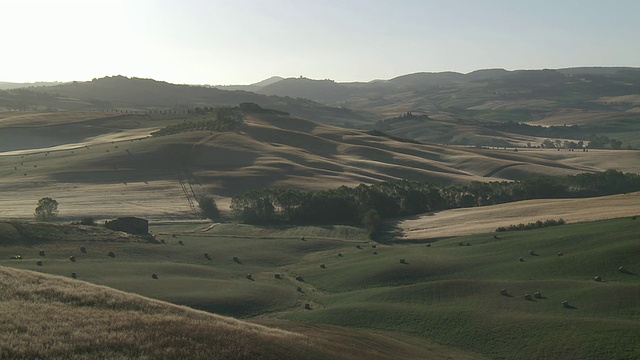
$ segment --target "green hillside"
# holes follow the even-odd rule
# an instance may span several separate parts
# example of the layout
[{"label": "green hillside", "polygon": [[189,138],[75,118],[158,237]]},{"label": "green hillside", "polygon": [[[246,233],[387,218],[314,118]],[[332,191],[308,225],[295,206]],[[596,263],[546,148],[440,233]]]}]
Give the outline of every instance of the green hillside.
[{"label": "green hillside", "polygon": [[[320,326],[332,325],[370,331],[388,331],[400,337],[419,338],[491,358],[520,359],[557,358],[590,359],[611,358],[630,359],[639,357],[640,327],[639,239],[640,221],[624,218],[608,221],[560,226],[535,230],[477,235],[425,243],[387,245],[361,241],[365,234],[327,228],[264,228],[221,224],[212,228],[202,224],[168,224],[151,226],[157,242],[145,242],[135,237],[123,238],[114,232],[112,239],[92,240],[93,229],[84,227],[68,230],[65,240],[41,238],[34,242],[6,242],[30,226],[4,223],[1,234],[0,265],[66,276],[75,271],[79,279],[217,313],[243,317],[287,327],[281,320]],[[501,288],[508,291],[507,297],[500,294]],[[9,259],[19,253],[22,260]],[[595,276],[601,276],[602,282],[593,281]],[[86,254],[79,251],[80,246],[86,247]],[[532,296],[540,291],[540,299]],[[528,292],[532,300],[523,298]]]}]

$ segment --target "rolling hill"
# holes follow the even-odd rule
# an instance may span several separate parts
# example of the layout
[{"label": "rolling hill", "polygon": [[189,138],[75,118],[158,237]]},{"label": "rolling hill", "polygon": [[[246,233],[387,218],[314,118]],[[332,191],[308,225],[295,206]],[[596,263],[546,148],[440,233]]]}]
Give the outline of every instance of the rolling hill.
[{"label": "rolling hill", "polygon": [[147,115],[86,112],[54,113],[6,113],[0,117],[0,126],[4,147],[0,157],[0,190],[3,194],[2,217],[30,217],[37,200],[45,196],[55,197],[61,204],[61,217],[91,215],[99,218],[131,214],[157,218],[187,217],[192,211],[190,201],[205,194],[213,195],[224,209],[229,197],[246,190],[264,187],[307,189],[323,189],[396,179],[428,180],[443,183],[523,179],[537,174],[562,175],[604,170],[612,168],[627,172],[640,172],[637,152],[604,150],[600,151],[578,152],[532,149],[519,151],[416,144],[365,131],[334,127],[279,113],[249,112],[243,112],[243,126],[236,132],[218,132],[203,130],[188,131],[160,137],[149,137],[150,133],[163,126],[201,119],[212,115]]}]

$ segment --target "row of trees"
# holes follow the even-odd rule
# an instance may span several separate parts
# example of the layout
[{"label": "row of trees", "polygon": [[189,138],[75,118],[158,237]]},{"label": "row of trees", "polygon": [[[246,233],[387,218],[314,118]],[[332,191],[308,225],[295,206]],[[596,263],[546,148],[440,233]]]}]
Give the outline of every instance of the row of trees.
[{"label": "row of trees", "polygon": [[162,136],[195,130],[203,130],[223,132],[226,131],[234,131],[242,125],[242,120],[241,115],[236,108],[223,107],[210,111],[214,113],[213,119],[207,119],[196,121],[183,121],[182,123],[166,126],[152,133],[153,136]]},{"label": "row of trees", "polygon": [[231,204],[232,213],[239,222],[258,224],[283,223],[288,224],[351,224],[364,225],[374,233],[381,223],[378,219],[406,216],[454,208],[489,205],[529,199],[587,197],[600,196],[640,190],[640,175],[609,170],[604,172],[591,174],[587,173],[562,177],[540,177],[514,182],[473,182],[469,184],[445,186],[432,183],[403,180],[381,183],[369,186],[363,184],[352,188],[344,186],[336,189],[316,191],[305,191],[286,189],[266,189],[252,190],[233,197]]}]

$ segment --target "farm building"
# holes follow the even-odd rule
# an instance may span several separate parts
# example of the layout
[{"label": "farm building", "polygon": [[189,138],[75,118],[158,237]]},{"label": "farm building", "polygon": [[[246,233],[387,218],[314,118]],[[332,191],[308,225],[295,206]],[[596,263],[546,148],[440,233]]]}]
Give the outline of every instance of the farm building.
[{"label": "farm building", "polygon": [[140,218],[134,217],[122,217],[114,220],[105,222],[105,226],[109,229],[116,231],[121,231],[126,232],[132,234],[139,234],[141,235],[148,234],[148,220]]}]

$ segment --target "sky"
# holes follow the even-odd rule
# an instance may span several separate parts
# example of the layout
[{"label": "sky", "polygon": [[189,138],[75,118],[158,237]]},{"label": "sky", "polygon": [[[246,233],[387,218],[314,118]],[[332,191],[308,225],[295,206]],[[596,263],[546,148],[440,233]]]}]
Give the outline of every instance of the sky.
[{"label": "sky", "polygon": [[84,81],[114,75],[155,79],[180,84],[251,84],[273,76],[330,79],[341,82],[386,79],[410,73],[452,71],[467,73],[478,69],[503,68],[508,70],[555,68],[586,66],[623,66],[640,67],[640,0],[342,0],[0,0],[0,81],[15,82],[60,81]]}]

